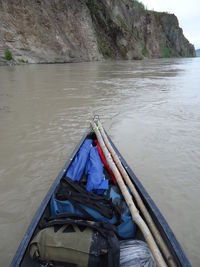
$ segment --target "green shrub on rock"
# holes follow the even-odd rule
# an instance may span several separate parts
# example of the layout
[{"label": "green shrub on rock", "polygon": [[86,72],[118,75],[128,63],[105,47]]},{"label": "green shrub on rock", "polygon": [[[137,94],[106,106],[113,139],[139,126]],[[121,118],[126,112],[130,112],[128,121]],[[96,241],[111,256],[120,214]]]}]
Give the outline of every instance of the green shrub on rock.
[{"label": "green shrub on rock", "polygon": [[12,60],[13,58],[11,51],[7,48],[5,51],[5,59],[8,61]]},{"label": "green shrub on rock", "polygon": [[162,48],[162,54],[163,58],[167,58],[171,57],[171,49],[165,46],[163,47]]}]

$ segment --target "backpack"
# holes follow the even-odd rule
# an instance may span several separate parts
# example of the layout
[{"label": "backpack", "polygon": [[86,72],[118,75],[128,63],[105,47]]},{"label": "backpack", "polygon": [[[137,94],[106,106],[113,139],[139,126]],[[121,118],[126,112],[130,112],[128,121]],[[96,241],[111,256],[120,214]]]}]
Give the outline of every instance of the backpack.
[{"label": "backpack", "polygon": [[98,267],[104,266],[113,267],[119,267],[119,243],[114,232],[114,228],[103,223],[98,223],[80,220],[76,220],[67,218],[62,218],[62,216],[48,218],[44,224],[44,220],[41,225],[42,230],[38,232],[29,245],[29,252],[31,257],[40,264],[44,264],[48,266],[56,266],[61,264],[65,266],[70,266],[89,267],[93,266]]},{"label": "backpack", "polygon": [[51,199],[50,206],[51,214],[52,216],[64,213],[70,215],[78,215],[85,219],[90,220],[104,222],[112,224],[117,226],[118,236],[125,239],[134,237],[135,230],[135,226],[133,222],[131,217],[130,212],[117,186],[113,185],[109,187],[109,189],[106,194],[107,195],[100,196],[90,192],[87,192],[84,186],[77,182],[74,182],[67,178],[62,178],[60,184]]}]

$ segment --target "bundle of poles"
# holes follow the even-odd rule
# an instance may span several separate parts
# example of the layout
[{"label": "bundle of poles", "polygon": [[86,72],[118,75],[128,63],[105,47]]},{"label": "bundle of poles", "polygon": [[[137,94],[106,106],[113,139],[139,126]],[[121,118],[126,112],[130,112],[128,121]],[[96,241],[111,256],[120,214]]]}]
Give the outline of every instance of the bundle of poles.
[{"label": "bundle of poles", "polygon": [[[177,266],[170,252],[162,238],[156,226],[151,217],[134,185],[116,153],[111,144],[109,140],[99,119],[95,119],[91,122],[91,126],[96,135],[100,146],[103,152],[107,162],[115,177],[118,185],[123,196],[129,208],[134,223],[138,226],[142,233],[154,257],[157,266],[164,267],[168,266],[173,267]],[[134,201],[136,201],[139,211],[136,207]],[[143,217],[141,217],[140,212],[142,213]],[[127,186],[129,189],[128,191]]]}]

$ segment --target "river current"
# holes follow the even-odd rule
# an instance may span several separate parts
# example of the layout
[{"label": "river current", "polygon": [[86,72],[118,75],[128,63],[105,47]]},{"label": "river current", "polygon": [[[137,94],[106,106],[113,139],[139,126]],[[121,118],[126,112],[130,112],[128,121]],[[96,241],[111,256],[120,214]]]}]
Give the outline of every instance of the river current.
[{"label": "river current", "polygon": [[100,115],[105,128],[115,144],[145,187],[167,220],[190,260],[193,266],[199,266],[200,258],[200,113],[200,58],[192,59],[169,59],[134,61],[109,61],[105,62],[47,65],[0,66],[0,266],[8,266],[34,214],[53,181],[75,146],[89,125],[89,120],[96,114]]}]

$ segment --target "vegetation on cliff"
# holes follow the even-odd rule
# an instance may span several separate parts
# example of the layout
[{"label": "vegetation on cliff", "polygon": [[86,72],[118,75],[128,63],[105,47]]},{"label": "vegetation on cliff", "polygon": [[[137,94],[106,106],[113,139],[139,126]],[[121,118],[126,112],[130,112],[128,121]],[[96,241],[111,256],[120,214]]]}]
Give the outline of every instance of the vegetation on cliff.
[{"label": "vegetation on cliff", "polygon": [[5,50],[5,59],[8,61],[12,60],[13,56],[12,58],[12,54],[8,48]]}]

